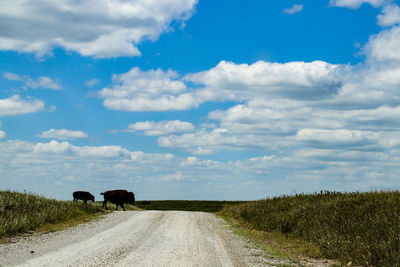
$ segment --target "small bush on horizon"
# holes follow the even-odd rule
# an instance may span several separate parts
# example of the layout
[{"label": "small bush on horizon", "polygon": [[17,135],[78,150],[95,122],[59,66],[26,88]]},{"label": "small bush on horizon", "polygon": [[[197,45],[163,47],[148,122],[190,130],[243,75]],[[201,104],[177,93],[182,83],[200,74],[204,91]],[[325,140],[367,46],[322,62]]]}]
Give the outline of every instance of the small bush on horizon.
[{"label": "small bush on horizon", "polygon": [[232,216],[249,224],[255,229],[270,232],[279,232],[309,241],[317,245],[324,256],[333,259],[338,259],[345,263],[351,262],[365,266],[400,266],[400,192],[396,191],[383,192],[345,193],[325,191],[313,194],[299,194],[292,196],[283,196],[253,201],[233,206],[227,205],[224,211]]},{"label": "small bush on horizon", "polygon": [[138,207],[147,210],[173,210],[190,211],[213,212],[217,212],[221,211],[226,204],[232,205],[244,203],[244,201],[227,201],[193,200],[150,200],[152,201],[146,200],[148,201],[136,201],[135,204]]}]

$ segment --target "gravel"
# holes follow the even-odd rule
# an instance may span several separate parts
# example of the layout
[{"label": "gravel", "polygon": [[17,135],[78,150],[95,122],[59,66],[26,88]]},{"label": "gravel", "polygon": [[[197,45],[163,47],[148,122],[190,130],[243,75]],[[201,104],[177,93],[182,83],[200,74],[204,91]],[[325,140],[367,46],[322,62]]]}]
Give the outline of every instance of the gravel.
[{"label": "gravel", "polygon": [[0,245],[0,266],[139,266],[266,266],[262,263],[257,263],[257,257],[253,257],[239,242],[231,237],[233,233],[225,231],[226,226],[221,219],[212,214],[199,212],[167,211],[122,211],[110,213],[100,220],[77,226],[59,232],[44,234],[37,234],[30,236],[17,238],[14,242]]},{"label": "gravel", "polygon": [[25,237],[16,237],[12,242],[0,245],[0,266],[175,266],[279,266],[330,266],[319,262],[310,264],[306,262],[290,262],[269,257],[263,252],[255,247],[249,240],[235,235],[226,222],[213,214],[200,212],[170,211],[117,211],[106,215],[102,219],[73,227],[58,232],[42,234],[35,234]]}]

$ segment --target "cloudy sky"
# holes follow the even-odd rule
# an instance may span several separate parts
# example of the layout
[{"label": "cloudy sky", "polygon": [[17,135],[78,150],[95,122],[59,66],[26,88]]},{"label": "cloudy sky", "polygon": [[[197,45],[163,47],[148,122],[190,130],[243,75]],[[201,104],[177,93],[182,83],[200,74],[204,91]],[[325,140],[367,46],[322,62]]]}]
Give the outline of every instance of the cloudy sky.
[{"label": "cloudy sky", "polygon": [[0,190],[23,190],[61,199],[71,199],[74,190],[88,190],[100,199],[99,193],[106,190],[124,188],[135,192],[137,199],[201,199],[234,200],[257,199],[276,195],[324,190],[359,191],[400,188],[400,0],[287,0],[221,1],[189,0],[58,0],[0,0]]}]

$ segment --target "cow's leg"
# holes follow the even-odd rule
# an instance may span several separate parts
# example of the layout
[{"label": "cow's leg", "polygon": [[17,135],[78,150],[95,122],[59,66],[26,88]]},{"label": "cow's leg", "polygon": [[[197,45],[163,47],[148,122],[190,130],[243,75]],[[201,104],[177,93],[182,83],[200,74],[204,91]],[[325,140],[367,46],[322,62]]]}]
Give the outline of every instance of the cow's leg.
[{"label": "cow's leg", "polygon": [[118,210],[118,208],[119,204],[116,204],[116,210]]},{"label": "cow's leg", "polygon": [[108,209],[106,207],[107,201],[108,200],[104,200],[103,203],[103,208]]},{"label": "cow's leg", "polygon": [[124,204],[122,202],[121,206],[125,212]]},{"label": "cow's leg", "polygon": [[76,202],[77,200],[78,199],[74,197],[74,200],[72,201]]}]

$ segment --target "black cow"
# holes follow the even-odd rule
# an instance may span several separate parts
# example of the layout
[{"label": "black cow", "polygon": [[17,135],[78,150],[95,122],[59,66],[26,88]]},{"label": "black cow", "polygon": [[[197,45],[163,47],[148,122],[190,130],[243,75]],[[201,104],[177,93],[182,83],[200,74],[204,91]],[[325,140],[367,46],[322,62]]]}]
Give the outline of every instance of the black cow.
[{"label": "black cow", "polygon": [[87,203],[87,201],[90,200],[94,202],[95,201],[95,197],[91,194],[89,192],[83,191],[76,191],[72,193],[74,194],[73,195],[74,201],[83,200],[86,205]]},{"label": "black cow", "polygon": [[124,203],[134,204],[135,202],[135,196],[133,192],[129,192],[126,190],[110,190],[112,191],[107,191],[103,193],[100,195],[104,195],[103,208],[106,208],[106,205],[109,200],[112,203],[116,204],[116,210],[118,210],[118,206],[121,206],[125,212]]}]

